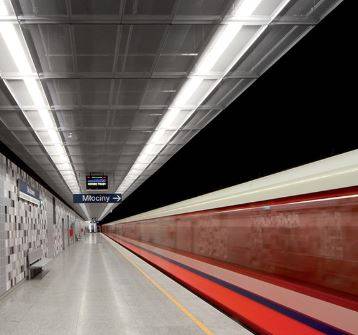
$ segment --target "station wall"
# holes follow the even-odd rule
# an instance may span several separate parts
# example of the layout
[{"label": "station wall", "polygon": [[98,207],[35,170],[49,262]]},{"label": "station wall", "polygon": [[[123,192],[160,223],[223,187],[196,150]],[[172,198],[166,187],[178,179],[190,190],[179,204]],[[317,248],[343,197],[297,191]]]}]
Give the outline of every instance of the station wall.
[{"label": "station wall", "polygon": [[[84,234],[84,221],[72,210],[2,154],[0,154],[0,296],[25,278],[26,256],[27,252],[38,248],[42,249],[44,257],[52,258],[56,256],[71,244],[75,242],[74,235],[70,236],[68,231],[72,227],[77,234]],[[39,191],[41,202],[39,206],[18,197],[18,178],[24,181],[33,188]]]}]

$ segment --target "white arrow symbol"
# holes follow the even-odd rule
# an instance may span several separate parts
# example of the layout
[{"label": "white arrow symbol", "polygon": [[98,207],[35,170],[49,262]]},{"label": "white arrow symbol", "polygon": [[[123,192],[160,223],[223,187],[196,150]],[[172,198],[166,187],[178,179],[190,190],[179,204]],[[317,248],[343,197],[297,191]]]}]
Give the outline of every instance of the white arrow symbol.
[{"label": "white arrow symbol", "polygon": [[118,203],[121,199],[121,197],[117,195],[117,196],[112,198],[115,200],[117,200]]}]

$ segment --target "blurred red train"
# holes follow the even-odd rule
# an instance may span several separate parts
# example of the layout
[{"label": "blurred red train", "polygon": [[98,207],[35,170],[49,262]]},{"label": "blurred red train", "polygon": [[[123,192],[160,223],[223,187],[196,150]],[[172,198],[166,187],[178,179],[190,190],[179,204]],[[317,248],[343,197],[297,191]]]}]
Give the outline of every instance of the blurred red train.
[{"label": "blurred red train", "polygon": [[[196,198],[102,226],[102,230],[106,235],[146,260],[205,299],[260,333],[283,334],[358,334],[358,186],[321,191],[327,186],[319,179],[316,185],[307,177],[307,185],[318,191],[294,196],[278,197],[272,199],[221,207],[221,203],[229,204],[236,189],[228,189],[217,197],[213,194]],[[256,198],[264,198],[262,191]],[[218,208],[209,208],[218,203]],[[219,199],[227,199],[220,203]]]}]

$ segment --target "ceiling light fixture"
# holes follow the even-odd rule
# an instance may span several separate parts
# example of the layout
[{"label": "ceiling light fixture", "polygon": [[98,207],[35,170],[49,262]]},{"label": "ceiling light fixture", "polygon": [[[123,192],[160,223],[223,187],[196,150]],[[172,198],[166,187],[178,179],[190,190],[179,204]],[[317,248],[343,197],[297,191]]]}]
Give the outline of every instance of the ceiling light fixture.
[{"label": "ceiling light fixture", "polygon": [[[198,108],[249,48],[267,28],[268,24],[260,26],[250,40],[243,46],[240,45],[240,31],[242,30],[243,24],[239,22],[239,18],[252,16],[260,4],[271,0],[237,0],[228,16],[231,20],[221,25],[218,29],[198,60],[192,72],[187,80],[181,88],[168,110],[158,125],[157,129],[150,138],[130,170],[117,190],[118,193],[124,194],[151,163],[162,149],[166,146],[179,130]],[[218,78],[214,80],[208,85],[205,82],[205,76],[214,72],[217,65],[224,58],[224,65],[221,65],[222,69]],[[271,13],[269,23],[280,13],[290,0],[282,0]],[[100,220],[105,217],[113,205],[108,204],[100,216]]]},{"label": "ceiling light fixture", "polygon": [[[36,106],[37,111],[50,141],[41,133],[35,130],[39,127],[35,126],[33,118],[21,108],[21,100],[18,95],[4,79],[4,81],[15,100],[21,109],[25,117],[35,132],[71,191],[73,193],[80,193],[80,188],[69,158],[65,149],[59,132],[52,114],[37,73],[34,66],[28,49],[24,40],[18,23],[6,22],[0,22],[0,33],[16,66],[18,71],[23,78],[23,81],[34,106]],[[14,16],[2,0],[0,3],[0,17],[7,17]],[[89,217],[86,206],[81,206],[88,219]],[[51,146],[51,152],[48,150]]]}]

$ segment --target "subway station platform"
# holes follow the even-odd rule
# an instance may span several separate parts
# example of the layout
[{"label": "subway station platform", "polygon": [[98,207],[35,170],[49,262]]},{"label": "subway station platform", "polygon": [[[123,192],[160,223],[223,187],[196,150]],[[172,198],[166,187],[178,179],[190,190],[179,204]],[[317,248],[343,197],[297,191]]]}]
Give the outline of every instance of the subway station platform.
[{"label": "subway station platform", "polygon": [[80,243],[71,247],[49,263],[48,271],[30,281],[26,281],[0,300],[0,335],[31,335],[50,334],[54,335],[129,334],[222,334],[233,334],[248,335],[252,333],[147,263],[101,234],[88,234]]},{"label": "subway station platform", "polygon": [[338,65],[355,64],[351,47],[354,36],[352,1],[333,0],[0,0],[0,335],[193,335],[197,334],[216,335],[358,335],[358,136],[347,112],[356,93],[350,83],[353,67]]}]

